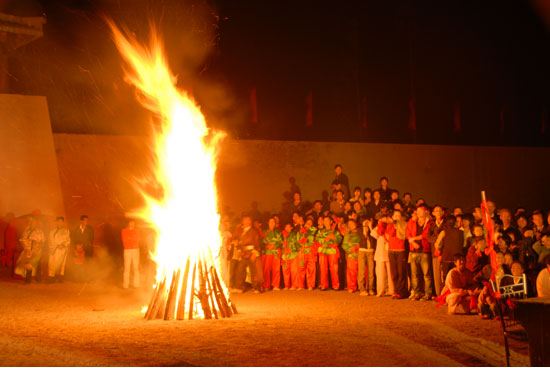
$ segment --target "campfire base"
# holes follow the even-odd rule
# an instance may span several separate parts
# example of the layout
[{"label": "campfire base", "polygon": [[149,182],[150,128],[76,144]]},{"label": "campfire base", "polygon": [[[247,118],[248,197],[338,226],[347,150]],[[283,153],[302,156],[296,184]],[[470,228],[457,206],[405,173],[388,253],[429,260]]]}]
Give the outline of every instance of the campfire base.
[{"label": "campfire base", "polygon": [[[200,307],[205,319],[211,319],[228,318],[237,313],[236,307],[226,295],[215,267],[206,265],[203,259],[199,258],[193,265],[191,271],[191,261],[188,257],[182,276],[181,269],[174,271],[170,280],[165,273],[153,293],[144,318],[148,320],[157,319],[169,320],[174,319],[180,320],[197,318],[201,314],[195,309]],[[191,272],[191,283],[188,282]]]}]

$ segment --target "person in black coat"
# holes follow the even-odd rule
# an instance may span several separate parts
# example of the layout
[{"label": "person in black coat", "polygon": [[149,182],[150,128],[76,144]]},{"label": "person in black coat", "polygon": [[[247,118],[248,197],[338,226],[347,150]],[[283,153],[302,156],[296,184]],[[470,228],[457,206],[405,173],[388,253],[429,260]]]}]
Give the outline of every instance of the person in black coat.
[{"label": "person in black coat", "polygon": [[449,216],[445,221],[444,229],[439,234],[435,247],[441,250],[441,260],[440,264],[442,275],[442,279],[446,280],[447,273],[454,267],[453,258],[454,254],[463,254],[464,235],[463,231],[455,227],[456,220],[456,216]]},{"label": "person in black coat", "polygon": [[71,234],[71,242],[73,246],[78,244],[82,244],[85,254],[86,259],[90,260],[93,255],[94,230],[88,223],[88,216],[83,214],[80,218],[80,225],[74,229]]}]

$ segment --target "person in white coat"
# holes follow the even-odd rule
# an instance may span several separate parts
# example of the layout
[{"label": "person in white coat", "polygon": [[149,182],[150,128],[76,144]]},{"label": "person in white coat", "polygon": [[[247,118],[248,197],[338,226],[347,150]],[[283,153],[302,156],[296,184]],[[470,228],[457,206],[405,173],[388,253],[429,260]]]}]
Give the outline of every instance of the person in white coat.
[{"label": "person in white coat", "polygon": [[390,296],[394,295],[394,284],[391,275],[388,251],[388,240],[386,236],[385,231],[387,224],[390,220],[386,217],[382,217],[379,221],[377,227],[371,230],[371,236],[377,240],[376,250],[374,256],[375,264],[376,262],[375,268],[377,288],[377,298],[386,295]]}]

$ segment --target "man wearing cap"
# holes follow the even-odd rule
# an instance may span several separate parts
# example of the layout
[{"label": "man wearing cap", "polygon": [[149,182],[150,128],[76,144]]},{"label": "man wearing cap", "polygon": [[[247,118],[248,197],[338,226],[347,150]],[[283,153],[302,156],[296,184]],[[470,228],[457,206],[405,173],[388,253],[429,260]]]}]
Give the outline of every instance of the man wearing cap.
[{"label": "man wearing cap", "polygon": [[49,278],[48,282],[51,283],[57,279],[58,282],[62,282],[64,274],[66,260],[68,248],[70,244],[70,233],[64,222],[64,217],[56,217],[56,228],[51,231],[48,238],[49,252],[48,274]]}]

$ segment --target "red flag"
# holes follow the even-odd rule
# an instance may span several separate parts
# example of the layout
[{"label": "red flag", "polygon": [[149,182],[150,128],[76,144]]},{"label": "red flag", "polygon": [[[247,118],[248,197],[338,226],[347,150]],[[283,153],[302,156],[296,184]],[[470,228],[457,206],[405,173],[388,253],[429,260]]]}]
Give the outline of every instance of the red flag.
[{"label": "red flag", "polygon": [[364,95],[362,99],[361,110],[362,115],[361,116],[362,122],[362,126],[365,130],[367,127],[367,115],[366,111],[367,107],[367,97]]},{"label": "red flag", "polygon": [[257,95],[256,88],[253,88],[249,90],[249,96],[251,112],[251,122],[257,124],[258,122],[257,98]]},{"label": "red flag", "polygon": [[495,281],[495,276],[497,271],[499,267],[496,257],[496,252],[494,248],[494,235],[495,231],[494,226],[494,222],[491,218],[488,210],[487,203],[484,190],[482,193],[482,200],[481,207],[482,215],[483,222],[487,231],[487,245],[486,254],[489,254],[491,266],[493,270],[491,278]]},{"label": "red flag", "polygon": [[415,102],[414,98],[411,98],[409,101],[409,121],[408,128],[411,130],[416,131],[416,119],[415,106]]},{"label": "red flag", "polygon": [[547,125],[547,111],[545,106],[542,106],[541,121],[541,134],[545,134],[546,133]]},{"label": "red flag", "polygon": [[455,107],[453,118],[453,127],[455,132],[460,132],[461,130],[461,124],[460,107],[460,103],[458,102],[456,102]]},{"label": "red flag", "polygon": [[504,134],[504,110],[505,109],[501,108],[500,113],[500,122],[499,126],[500,134]]},{"label": "red flag", "polygon": [[307,106],[306,113],[306,120],[305,124],[307,127],[312,126],[313,126],[313,119],[312,100],[312,93],[310,90],[306,96],[306,108]]}]

